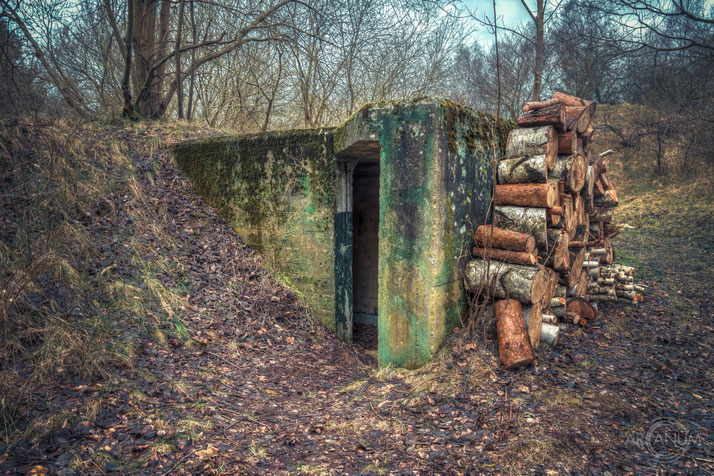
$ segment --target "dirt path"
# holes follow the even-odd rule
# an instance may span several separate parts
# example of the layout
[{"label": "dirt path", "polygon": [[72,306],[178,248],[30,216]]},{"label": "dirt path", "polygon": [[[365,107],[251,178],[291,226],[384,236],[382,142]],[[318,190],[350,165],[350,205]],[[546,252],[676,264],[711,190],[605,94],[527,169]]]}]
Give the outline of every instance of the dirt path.
[{"label": "dirt path", "polygon": [[[96,407],[95,418],[71,423],[39,445],[16,448],[15,459],[0,464],[1,471],[25,473],[31,466],[42,465],[52,473],[211,474],[351,473],[380,474],[519,472],[538,473],[578,471],[599,474],[662,472],[714,473],[713,355],[714,333],[710,316],[673,314],[670,301],[658,291],[656,282],[641,308],[602,306],[601,318],[585,329],[569,329],[557,348],[538,350],[538,365],[518,373],[504,372],[496,364],[493,349],[474,350],[468,340],[456,335],[450,348],[429,366],[415,373],[389,369],[377,373],[370,355],[339,343],[331,334],[310,323],[296,297],[270,280],[258,257],[241,243],[240,239],[195,193],[161,150],[153,156],[135,159],[149,196],[148,206],[163,216],[164,229],[179,245],[175,256],[184,268],[189,298],[182,318],[188,331],[200,344],[190,345],[180,339],[139,337],[136,363],[100,385],[74,381],[58,391],[57,403],[63,408]],[[655,459],[642,436],[662,417],[683,423],[690,434],[685,455]],[[148,140],[144,135],[123,134],[127,142]]]}]

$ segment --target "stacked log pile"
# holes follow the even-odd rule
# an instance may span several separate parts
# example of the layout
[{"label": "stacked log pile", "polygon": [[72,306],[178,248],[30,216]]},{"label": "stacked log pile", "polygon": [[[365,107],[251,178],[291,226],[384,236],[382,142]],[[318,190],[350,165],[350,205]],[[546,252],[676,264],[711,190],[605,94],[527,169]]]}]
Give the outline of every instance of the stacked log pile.
[{"label": "stacked log pile", "polygon": [[[475,233],[474,259],[467,264],[465,275],[466,289],[496,300],[486,311],[494,314],[498,334],[501,363],[511,369],[532,361],[532,354],[523,350],[524,338],[535,349],[541,342],[555,346],[561,329],[568,324],[584,326],[597,315],[597,302],[624,299],[637,303],[642,300],[641,289],[633,281],[633,268],[613,264],[614,254],[610,239],[624,228],[612,223],[613,210],[618,204],[617,193],[607,177],[607,157],[612,151],[596,154],[593,150],[594,130],[590,122],[596,109],[596,104],[562,93],[555,93],[550,100],[526,103],[517,121],[519,127],[509,134],[504,157],[498,162],[493,200],[493,224],[479,227]],[[525,325],[513,324],[514,316],[519,316]]]}]

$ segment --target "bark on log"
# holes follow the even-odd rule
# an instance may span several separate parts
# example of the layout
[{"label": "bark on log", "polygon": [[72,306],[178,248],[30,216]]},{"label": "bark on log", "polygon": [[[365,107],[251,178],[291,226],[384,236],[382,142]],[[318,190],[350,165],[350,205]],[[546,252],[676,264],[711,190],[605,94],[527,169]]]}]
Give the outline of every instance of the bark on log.
[{"label": "bark on log", "polygon": [[526,112],[518,116],[517,123],[519,127],[525,128],[548,125],[552,125],[564,130],[566,125],[565,116],[565,107],[560,103],[558,103],[547,107],[532,111]]},{"label": "bark on log", "polygon": [[560,99],[550,99],[543,101],[534,101],[526,102],[522,107],[522,112],[527,112],[541,109],[547,107],[555,105],[560,103]]},{"label": "bark on log", "polygon": [[[563,307],[566,305],[566,299],[562,297],[553,297],[550,302],[548,307],[550,308],[554,308]],[[556,291],[557,293],[557,288]]]},{"label": "bark on log", "polygon": [[465,268],[465,287],[469,292],[483,293],[487,288],[491,295],[500,299],[506,299],[511,298],[516,299],[526,304],[539,303],[547,288],[549,275],[544,269],[535,267],[525,266],[494,261],[489,262],[481,259],[475,259],[468,262]]},{"label": "bark on log", "polygon": [[531,208],[511,206],[494,206],[493,222],[495,226],[518,232],[532,235],[535,239],[537,247],[542,250],[548,250],[547,229],[547,221],[546,210],[543,208]]},{"label": "bark on log", "polygon": [[602,301],[615,301],[618,299],[617,296],[607,295],[599,295],[595,294],[597,295],[590,295],[588,300],[597,302]]},{"label": "bark on log", "polygon": [[547,183],[548,174],[546,156],[544,155],[532,155],[528,156],[518,157],[501,160],[498,164],[498,184]]},{"label": "bark on log", "polygon": [[564,182],[564,188],[566,192],[578,193],[584,186],[586,179],[586,169],[585,159],[580,153],[567,156],[559,156],[555,166],[551,172],[550,176]]},{"label": "bark on log", "polygon": [[535,251],[535,239],[529,234],[521,233],[507,229],[497,227],[493,225],[481,225],[476,230],[474,237],[476,244],[481,247],[524,252],[531,254]]},{"label": "bark on log", "polygon": [[591,102],[574,96],[559,92],[555,92],[550,99],[557,99],[561,103],[567,106],[588,106],[590,114],[593,115],[596,109],[596,103]]},{"label": "bark on log", "polygon": [[496,185],[494,195],[494,205],[510,205],[526,207],[536,207],[549,208],[553,207],[557,200],[557,188],[551,183],[515,183],[509,184]]},{"label": "bark on log", "polygon": [[560,327],[556,325],[549,323],[543,322],[542,325],[540,338],[540,342],[552,347],[556,345],[558,341],[560,332]]},{"label": "bark on log", "polygon": [[506,250],[495,248],[482,248],[477,246],[473,248],[473,255],[485,259],[490,259],[510,263],[532,266],[536,265],[538,261],[536,255],[531,253]]},{"label": "bark on log", "polygon": [[546,163],[549,170],[553,168],[557,158],[559,146],[557,130],[552,126],[542,126],[540,127],[513,129],[509,134],[506,144],[506,158],[512,158],[536,155],[544,155],[546,159]]},{"label": "bark on log", "polygon": [[636,302],[643,302],[644,299],[642,295],[634,291],[616,291],[616,295],[617,297],[629,300]]},{"label": "bark on log", "polygon": [[571,155],[578,152],[577,149],[578,140],[576,132],[572,131],[566,131],[558,134],[558,155]]},{"label": "bark on log", "polygon": [[495,301],[493,307],[499,345],[499,360],[500,364],[508,369],[514,369],[529,365],[533,360],[533,352],[530,344],[525,322],[523,315],[521,303],[514,299],[503,299]]}]

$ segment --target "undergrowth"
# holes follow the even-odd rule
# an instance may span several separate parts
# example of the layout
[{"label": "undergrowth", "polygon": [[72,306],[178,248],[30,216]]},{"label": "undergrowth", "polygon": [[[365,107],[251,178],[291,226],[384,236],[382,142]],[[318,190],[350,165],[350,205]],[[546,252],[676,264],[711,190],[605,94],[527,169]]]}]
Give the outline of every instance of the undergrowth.
[{"label": "undergrowth", "polygon": [[62,121],[47,125],[0,126],[0,428],[2,441],[9,447],[19,441],[38,441],[51,430],[86,415],[66,415],[48,420],[45,415],[51,414],[52,398],[44,398],[59,386],[85,384],[103,379],[119,368],[133,368],[139,335],[176,334],[179,339],[190,340],[181,316],[188,290],[177,256],[179,252],[169,236],[162,232],[162,221],[166,218],[148,203],[143,181],[138,180],[139,175],[153,172],[136,170],[130,154],[154,154],[161,145],[160,137],[145,141],[141,150],[129,150],[125,137],[146,126],[133,126],[134,130],[117,126],[80,125]]}]

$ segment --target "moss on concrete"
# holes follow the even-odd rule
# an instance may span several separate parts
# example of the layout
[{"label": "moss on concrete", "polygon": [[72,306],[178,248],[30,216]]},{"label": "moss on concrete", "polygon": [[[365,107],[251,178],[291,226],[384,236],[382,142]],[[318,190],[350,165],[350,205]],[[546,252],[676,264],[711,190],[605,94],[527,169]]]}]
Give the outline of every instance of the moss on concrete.
[{"label": "moss on concrete", "polygon": [[333,219],[334,215],[335,173],[332,157],[332,142],[331,129],[295,130],[243,136],[226,136],[179,144],[172,149],[178,164],[192,181],[196,189],[237,231],[246,243],[258,250],[279,274],[296,287],[316,316],[329,327],[334,327]]}]

